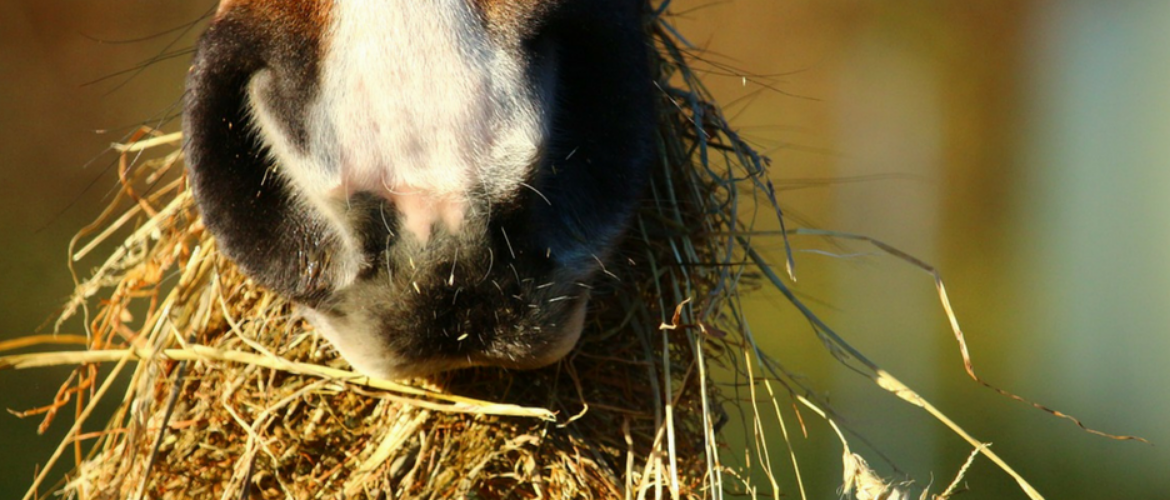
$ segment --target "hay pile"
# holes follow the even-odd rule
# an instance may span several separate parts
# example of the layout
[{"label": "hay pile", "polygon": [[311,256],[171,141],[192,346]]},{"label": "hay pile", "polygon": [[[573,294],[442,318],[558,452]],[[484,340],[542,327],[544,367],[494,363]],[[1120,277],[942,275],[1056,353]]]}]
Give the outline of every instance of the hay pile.
[{"label": "hay pile", "polygon": [[[28,413],[44,413],[46,427],[66,405],[75,405],[73,428],[36,477],[25,499],[51,491],[68,498],[722,498],[725,492],[784,496],[773,473],[760,407],[784,424],[773,383],[829,422],[844,443],[844,495],[859,498],[908,498],[905,491],[882,481],[849,448],[838,426],[803,381],[788,375],[756,347],[737,304],[742,280],[760,277],[774,285],[810,320],[834,355],[853,360],[882,387],[934,413],[931,405],[851,348],[807,310],[751,247],[751,213],[740,216],[741,192],[779,218],[780,212],[762,159],[733,132],[687,64],[685,45],[661,17],[664,7],[647,24],[659,51],[660,153],[650,191],[623,248],[593,292],[588,323],[578,348],[556,366],[530,372],[471,369],[402,384],[359,376],[281,298],[251,283],[221,254],[201,222],[185,183],[178,135],[156,134],[119,147],[122,190],[98,220],[79,234],[69,252],[76,263],[121,236],[126,239],[78,285],[58,324],[76,316],[84,321],[86,336],[36,336],[0,347],[0,351],[31,344],[82,343],[87,350],[2,356],[0,369],[61,365],[77,366],[49,406]],[[733,452],[748,459],[743,469],[722,464],[719,432],[728,415],[723,406],[749,401],[755,448]],[[73,470],[53,484],[45,480],[66,451],[73,455]],[[93,410],[102,402],[120,402],[101,432]],[[738,385],[717,386],[711,370],[734,373]],[[973,448],[1012,472],[982,444],[958,430]],[[786,450],[796,474],[799,497],[806,497],[791,446]]]},{"label": "hay pile", "polygon": [[[322,497],[423,498],[473,497],[478,498],[705,498],[722,490],[717,431],[725,417],[722,397],[710,381],[707,364],[728,350],[741,351],[744,342],[726,311],[744,261],[735,241],[737,184],[763,176],[763,163],[732,134],[692,79],[670,33],[657,18],[650,24],[661,50],[661,152],[651,192],[627,242],[594,291],[589,324],[577,349],[564,362],[531,373],[477,368],[403,384],[373,380],[355,374],[284,300],[248,281],[219,251],[203,226],[185,184],[177,136],[159,136],[121,146],[123,191],[102,217],[79,235],[71,252],[77,261],[114,235],[130,234],[79,286],[61,321],[79,313],[85,318],[87,351],[4,357],[8,367],[76,363],[76,375],[64,384],[50,415],[76,397],[80,409],[72,437],[91,416],[94,401],[120,398],[120,405],[103,431],[63,443],[51,462],[72,448],[77,468],[49,489],[71,498],[314,498]],[[170,149],[158,159],[134,162],[136,155]],[[46,490],[41,473],[29,495]],[[107,372],[93,369],[102,362],[116,364]],[[716,167],[715,154],[732,159]],[[124,392],[114,381],[128,378]]]}]

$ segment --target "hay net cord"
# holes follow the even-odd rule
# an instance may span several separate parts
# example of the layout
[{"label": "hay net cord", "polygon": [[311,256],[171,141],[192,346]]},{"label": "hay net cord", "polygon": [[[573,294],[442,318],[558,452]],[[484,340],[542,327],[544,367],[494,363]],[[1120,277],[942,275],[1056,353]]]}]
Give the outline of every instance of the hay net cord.
[{"label": "hay net cord", "polygon": [[[693,50],[667,23],[668,0],[654,4],[646,25],[657,50],[660,154],[649,192],[624,245],[595,285],[589,322],[580,344],[563,362],[530,373],[476,368],[410,382],[374,380],[355,374],[285,300],[249,282],[219,252],[200,220],[185,183],[179,135],[145,130],[116,149],[121,190],[95,222],[81,231],[70,246],[70,265],[109,252],[76,287],[56,326],[79,322],[86,335],[35,336],[0,347],[0,352],[30,345],[82,343],[86,350],[0,356],[0,368],[76,365],[50,405],[23,413],[43,416],[45,427],[69,405],[76,407],[70,433],[36,475],[25,499],[53,491],[69,498],[694,498],[721,498],[740,494],[807,498],[784,413],[800,417],[802,407],[826,420],[842,441],[844,495],[859,499],[909,498],[908,487],[883,481],[850,449],[837,420],[812,389],[759,349],[739,305],[740,288],[762,282],[773,285],[808,319],[833,354],[906,401],[925,409],[973,445],[971,459],[981,453],[1012,475],[1031,498],[1042,497],[994,453],[844,341],[805,307],[752,245],[752,223],[760,212],[783,219],[763,158],[737,136],[688,64]],[[755,443],[746,450],[726,450],[719,438],[731,405],[747,407]],[[72,470],[54,482],[46,480],[64,454],[72,455]],[[117,405],[103,427],[93,412],[101,402]],[[779,438],[762,433],[764,419],[776,419],[784,433]],[[794,484],[779,484],[778,467],[793,470]],[[715,384],[714,370],[735,378],[736,384]],[[732,467],[724,460],[730,452],[747,460]],[[798,229],[782,232],[786,249],[788,234],[828,234]],[[869,241],[889,253],[912,260],[879,242]],[[953,487],[930,498],[948,498]],[[785,267],[793,273],[790,250]]]}]

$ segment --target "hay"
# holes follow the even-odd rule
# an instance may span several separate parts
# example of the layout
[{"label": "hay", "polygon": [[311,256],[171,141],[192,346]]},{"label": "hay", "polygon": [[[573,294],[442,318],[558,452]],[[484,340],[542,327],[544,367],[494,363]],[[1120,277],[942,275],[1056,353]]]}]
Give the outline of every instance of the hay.
[{"label": "hay", "polygon": [[[123,189],[108,211],[76,239],[75,260],[88,256],[116,234],[131,233],[78,287],[61,320],[80,313],[86,323],[87,352],[6,356],[8,368],[74,363],[79,369],[67,387],[93,389],[71,392],[87,410],[96,400],[122,397],[119,407],[82,458],[80,440],[65,442],[52,459],[73,447],[77,468],[52,489],[74,498],[305,498],[332,497],[451,498],[578,498],[645,497],[702,498],[721,488],[715,427],[723,403],[703,364],[703,353],[724,351],[741,342],[717,326],[736,287],[732,234],[737,196],[732,178],[763,175],[761,160],[739,143],[697,89],[675,89],[678,60],[661,60],[661,157],[653,183],[653,200],[644,207],[626,243],[593,292],[590,323],[578,348],[563,363],[531,373],[479,368],[406,383],[371,380],[353,373],[285,300],[253,284],[217,251],[213,237],[203,227],[182,176],[182,154],[175,149],[154,160],[134,163],[135,155],[175,147],[177,136],[152,136],[119,148]],[[712,147],[741,156],[748,171],[714,171],[705,157]],[[114,396],[112,381],[130,371],[124,395]],[[107,374],[92,369],[102,362],[118,364]],[[675,44],[665,31],[656,27],[659,43]],[[75,425],[75,433],[92,413],[85,411]]]},{"label": "hay", "polygon": [[[773,454],[759,424],[770,405],[789,440],[773,382],[833,425],[845,448],[847,495],[902,499],[907,493],[880,480],[848,446],[839,428],[810,390],[757,349],[736,300],[746,278],[761,277],[775,285],[812,321],[834,354],[852,356],[909,402],[926,403],[842,341],[804,307],[751,247],[751,215],[740,215],[741,193],[781,217],[763,160],[733,132],[687,64],[685,44],[661,17],[666,1],[648,25],[659,51],[660,153],[650,191],[622,250],[594,289],[589,322],[579,346],[560,364],[530,373],[478,368],[405,383],[369,379],[354,373],[285,300],[249,282],[218,250],[199,218],[183,177],[179,136],[150,133],[117,147],[122,190],[98,220],[79,234],[70,250],[74,262],[98,252],[115,237],[126,237],[76,288],[57,326],[79,314],[84,322],[86,351],[0,356],[0,369],[56,365],[77,366],[50,405],[25,414],[45,413],[45,426],[72,401],[77,409],[72,429],[33,482],[25,499],[48,489],[69,498],[677,498],[722,498],[725,492],[786,495],[771,470]],[[749,400],[757,443],[748,453],[758,470],[728,468],[721,461],[719,431],[728,416],[723,407]],[[98,402],[118,399],[111,391],[128,378],[117,409],[100,432],[85,433]],[[724,395],[712,379],[713,364],[744,379],[749,395]],[[55,484],[44,484],[55,463],[71,450],[75,468]],[[806,497],[795,452],[787,448],[801,498]],[[985,445],[964,434],[976,451],[992,457]],[[140,162],[138,155],[154,152],[160,157]],[[96,369],[100,363],[116,363],[108,372]],[[40,345],[62,341],[36,337]],[[753,473],[768,483],[754,485]]]}]

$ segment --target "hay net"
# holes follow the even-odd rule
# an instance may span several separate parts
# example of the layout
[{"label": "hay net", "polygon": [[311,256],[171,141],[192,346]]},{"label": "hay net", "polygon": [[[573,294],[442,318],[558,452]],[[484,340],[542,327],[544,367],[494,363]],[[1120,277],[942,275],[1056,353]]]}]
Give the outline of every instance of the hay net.
[{"label": "hay net", "polygon": [[[660,154],[647,198],[622,249],[596,285],[585,334],[576,349],[560,364],[530,373],[478,368],[406,383],[372,380],[355,374],[286,301],[246,279],[219,251],[201,222],[185,183],[178,136],[150,132],[119,148],[122,191],[98,220],[79,234],[70,249],[71,262],[110,252],[78,285],[60,321],[82,318],[87,349],[56,360],[9,360],[10,364],[78,364],[53,404],[42,409],[47,423],[70,401],[78,406],[74,428],[29,490],[29,498],[51,490],[70,498],[654,498],[722,498],[726,492],[760,491],[751,477],[769,477],[763,492],[784,495],[770,471],[754,475],[748,466],[729,467],[721,461],[720,432],[734,398],[775,398],[754,393],[759,379],[793,383],[785,390],[806,394],[755,346],[737,302],[739,291],[751,277],[776,276],[751,248],[750,225],[757,211],[781,217],[767,174],[765,161],[734,133],[688,65],[688,48],[665,20],[665,1],[647,18],[647,29],[657,49]],[[726,395],[713,380],[712,369],[747,379],[751,395]],[[102,431],[83,434],[97,402],[118,403]],[[770,468],[766,443],[735,452],[757,467]],[[44,480],[54,462],[72,454],[74,469],[54,483]],[[753,366],[770,371],[766,379],[752,375]]]}]

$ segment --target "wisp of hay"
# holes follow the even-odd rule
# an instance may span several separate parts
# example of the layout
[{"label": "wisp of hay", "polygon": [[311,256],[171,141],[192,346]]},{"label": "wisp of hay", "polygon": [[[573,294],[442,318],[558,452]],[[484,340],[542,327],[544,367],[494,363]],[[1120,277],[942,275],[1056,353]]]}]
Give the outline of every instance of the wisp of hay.
[{"label": "wisp of hay", "polygon": [[[0,350],[33,344],[81,342],[86,350],[0,356],[0,369],[73,364],[76,368],[49,406],[25,413],[44,413],[46,426],[69,403],[76,407],[71,431],[33,480],[25,499],[53,491],[67,498],[721,498],[730,493],[805,496],[794,451],[786,449],[798,483],[781,488],[774,476],[767,437],[757,432],[755,450],[747,450],[756,471],[728,467],[721,461],[720,430],[728,419],[726,407],[747,399],[755,425],[771,410],[784,425],[774,385],[828,421],[846,443],[821,401],[756,347],[736,299],[747,280],[772,282],[811,320],[835,352],[861,362],[885,388],[921,407],[930,405],[844,343],[806,309],[751,246],[751,216],[741,214],[742,198],[762,202],[765,212],[781,216],[764,160],[736,135],[686,63],[690,49],[663,18],[668,1],[656,6],[646,25],[658,50],[659,156],[649,194],[621,250],[595,286],[585,335],[566,360],[535,372],[475,368],[410,382],[375,380],[354,373],[285,300],[249,281],[221,254],[203,226],[185,182],[179,136],[149,132],[119,147],[121,191],[101,217],[78,235],[70,249],[71,265],[125,237],[77,286],[58,323],[81,316],[85,336],[36,336]],[[909,498],[904,488],[884,483],[844,444],[845,494],[858,498]],[[748,394],[727,394],[711,380],[714,369],[735,371],[745,380]],[[89,432],[98,401],[120,402],[101,432]],[[64,454],[72,453],[73,470],[53,484],[45,480]],[[963,434],[975,449],[1010,470],[981,443]],[[1040,498],[1018,475],[1022,488]],[[135,161],[146,152],[157,157]]]}]

